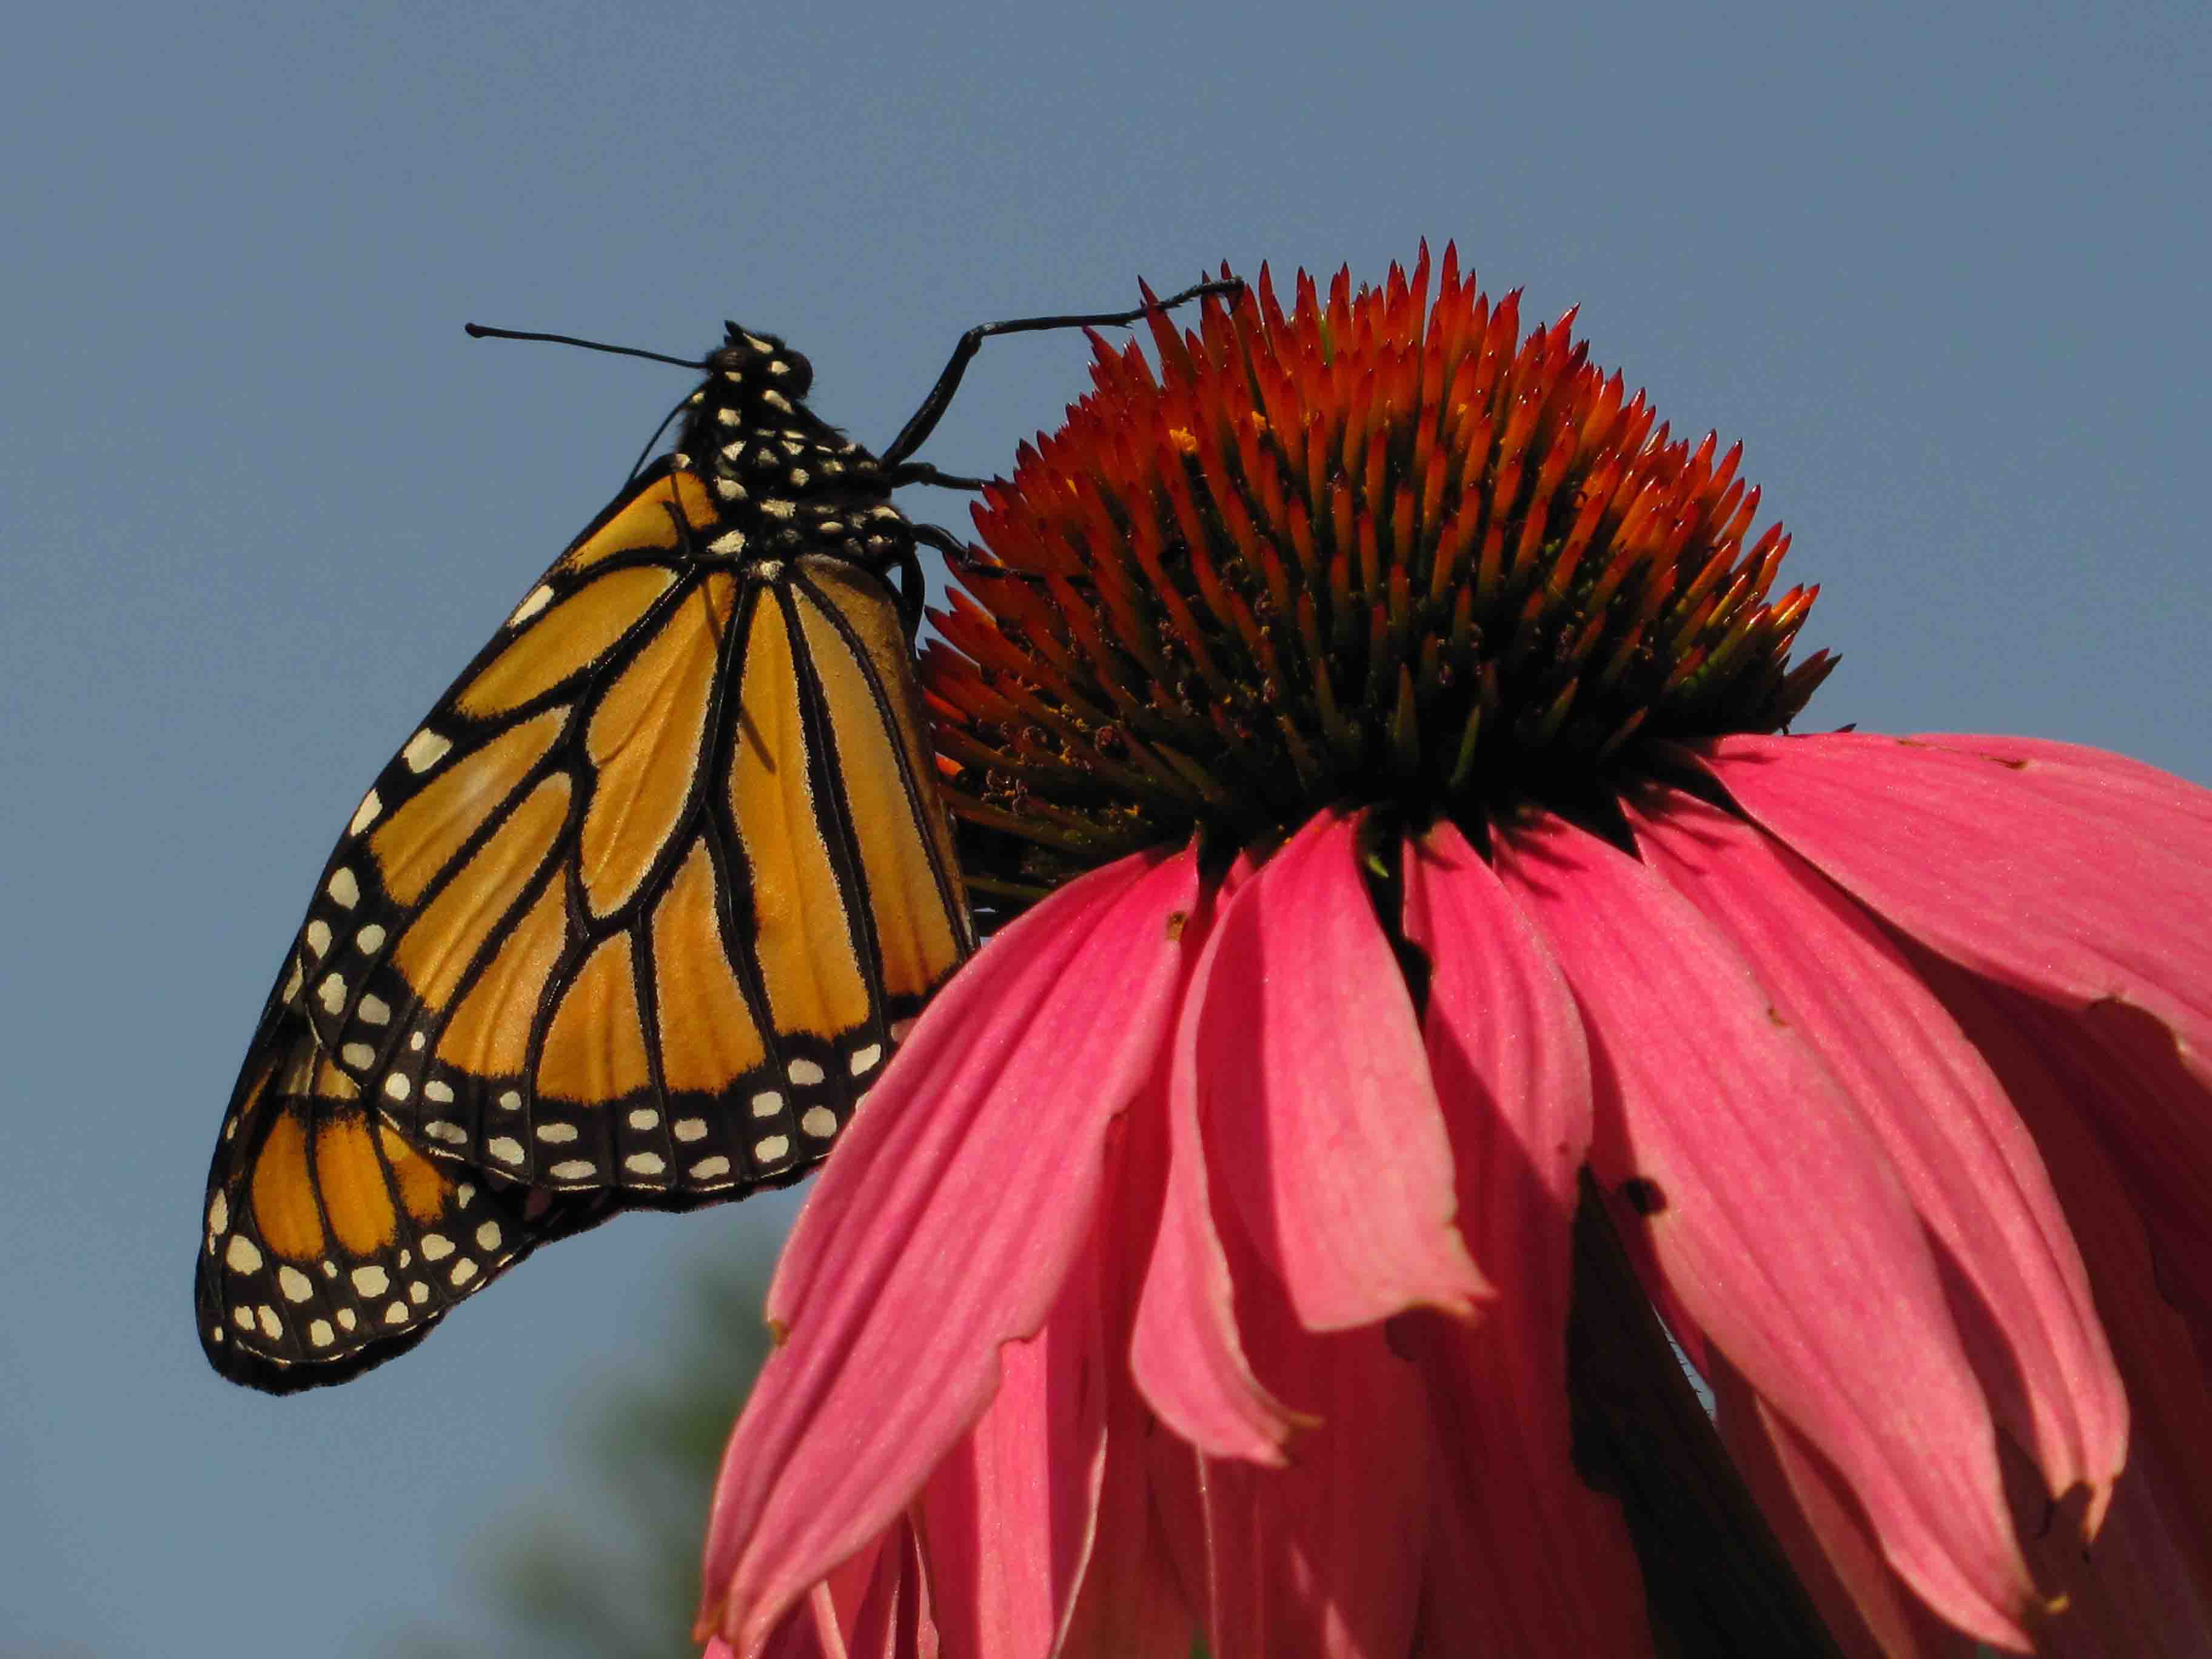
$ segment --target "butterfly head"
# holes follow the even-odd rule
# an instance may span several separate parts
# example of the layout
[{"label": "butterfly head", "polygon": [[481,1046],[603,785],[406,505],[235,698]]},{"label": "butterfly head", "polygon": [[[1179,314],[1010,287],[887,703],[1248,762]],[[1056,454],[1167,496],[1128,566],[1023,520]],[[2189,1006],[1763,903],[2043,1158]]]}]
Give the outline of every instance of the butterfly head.
[{"label": "butterfly head", "polygon": [[771,391],[794,403],[805,398],[811,387],[812,370],[809,361],[775,336],[752,333],[733,322],[726,322],[726,343],[709,360],[710,371],[752,395]]}]

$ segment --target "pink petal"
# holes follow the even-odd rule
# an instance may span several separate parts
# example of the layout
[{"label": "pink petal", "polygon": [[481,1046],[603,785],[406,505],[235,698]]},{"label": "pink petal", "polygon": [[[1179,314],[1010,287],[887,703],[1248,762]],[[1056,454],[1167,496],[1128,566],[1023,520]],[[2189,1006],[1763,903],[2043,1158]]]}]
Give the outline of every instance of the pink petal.
[{"label": "pink petal", "polygon": [[1000,1345],[1032,1335],[1042,1323],[1097,1206],[1102,1144],[1111,1120],[1152,1085],[1188,966],[1180,922],[1199,899],[1194,857],[1125,860],[1073,883],[1000,933],[936,1000],[856,1115],[799,1218],[769,1294],[769,1313],[788,1336],[764,1368],[725,1455],[706,1548],[704,1625],[724,1630],[740,1648],[762,1636],[805,1589],[888,1525],[997,1388]]},{"label": "pink petal", "polygon": [[1338,1330],[1369,1324],[1420,1304],[1467,1317],[1490,1294],[1457,1230],[1453,1156],[1404,981],[1359,872],[1358,819],[1324,812],[1299,830],[1224,907],[1194,977],[1191,1000],[1199,1014],[1179,1031],[1172,1089],[1196,1089],[1208,1165],[1308,1330]]},{"label": "pink petal", "polygon": [[1375,1328],[1318,1336],[1302,1329],[1277,1289],[1240,1303],[1255,1360],[1271,1375],[1298,1378],[1301,1399],[1322,1416],[1324,1425],[1299,1438],[1295,1465],[1275,1470],[1240,1460],[1203,1460],[1200,1489],[1211,1595],[1207,1641],[1212,1659],[1364,1659],[1408,1653],[1419,1606],[1435,1449],[1419,1376]]},{"label": "pink petal", "polygon": [[2141,1623],[2169,1622],[2179,1635],[2159,1638],[2176,1653],[2212,1652],[2212,1488],[2203,1474],[2212,1464],[2212,1401],[2198,1336],[2160,1290],[2160,1267],[2145,1232],[2136,1194],[2106,1149],[2064,1054],[2056,1065],[2046,1030],[2033,1022],[2044,1009],[2019,994],[1997,990],[1931,957],[1917,965],[1986,1056],[2040,1145],[2080,1247],[2134,1412],[2130,1462],[2089,1561],[2098,1575],[2112,1581],[2104,1594],[2136,1608]]},{"label": "pink petal", "polygon": [[2172,1031],[2186,1066],[2212,1085],[2212,827],[2129,783],[2124,771],[2104,790],[2084,788],[2085,769],[1991,758],[1895,738],[1833,733],[1805,738],[1728,737],[1703,748],[1698,757],[1747,813],[1899,929],[1978,974],[2075,1008],[2110,1000],[2141,1007]]},{"label": "pink petal", "polygon": [[2072,1238],[2033,1143],[1982,1059],[1870,918],[1795,855],[1739,818],[1678,791],[1660,791],[1626,811],[1645,860],[1717,927],[1755,970],[1781,1016],[1814,1047],[1881,1142],[1933,1238],[1961,1335],[2002,1425],[2036,1454],[2054,1495],[2084,1481],[2093,1488],[2092,1528],[2126,1453],[2128,1412]]},{"label": "pink petal", "polygon": [[1980,1645],[1932,1615],[1884,1561],[1865,1515],[1834,1469],[1722,1359],[1710,1376],[1717,1404],[1716,1421],[1736,1468],[1758,1502],[1821,1619],[1847,1659],[1973,1659]]},{"label": "pink petal", "polygon": [[1718,932],[1651,872],[1589,835],[1549,818],[1500,836],[1498,874],[1547,938],[1580,1006],[1590,1042],[1597,1118],[1590,1164],[1610,1188],[1636,1179],[1649,1247],[1669,1287],[1722,1353],[1840,1469],[1872,1518],[1889,1562],[1942,1616],[1992,1642],[2021,1640],[2018,1613],[2033,1595],[2005,1512],[1988,1411],[1954,1328],[1923,1231],[1880,1145],[1804,1040],[1778,1018],[1765,990]]},{"label": "pink petal", "polygon": [[1002,1347],[1000,1386],[988,1409],[931,1474],[919,1506],[939,1631],[950,1650],[975,1659],[1033,1659],[1053,1650],[1090,1553],[1106,1453],[1107,1354],[1102,1328],[1096,1241],[1079,1253],[1049,1318],[1034,1338]]},{"label": "pink petal", "polygon": [[1590,1080],[1580,1016],[1543,939],[1455,827],[1443,823],[1405,850],[1404,936],[1425,951],[1431,965],[1425,1030],[1428,1061],[1456,1157],[1458,1214],[1477,1262],[1489,1264],[1497,1298],[1472,1328],[1428,1316],[1401,1321],[1404,1343],[1420,1357],[1451,1480],[1439,1499],[1441,1538],[1455,1565],[1431,1573],[1431,1618],[1467,1650],[1629,1656],[1650,1651],[1639,1566],[1617,1504],[1584,1486],[1572,1468],[1565,1356],[1577,1179],[1590,1139]]},{"label": "pink petal", "polygon": [[1153,1502],[1149,1442],[1170,1440],[1146,1408],[1125,1371],[1104,1378],[1107,1430],[1095,1540],[1059,1652],[1063,1659],[1188,1659],[1194,1633],[1194,1617],[1185,1599]]},{"label": "pink petal", "polygon": [[[2202,824],[2212,824],[2212,792],[2150,765],[2111,751],[2034,738],[1984,734],[1917,733],[1904,741],[1994,759],[2033,774],[2039,783],[2065,787],[2087,798],[2092,810],[2101,810],[2104,800],[2115,790],[2144,806],[2160,808]],[[1869,743],[1882,740],[1866,733]]]}]

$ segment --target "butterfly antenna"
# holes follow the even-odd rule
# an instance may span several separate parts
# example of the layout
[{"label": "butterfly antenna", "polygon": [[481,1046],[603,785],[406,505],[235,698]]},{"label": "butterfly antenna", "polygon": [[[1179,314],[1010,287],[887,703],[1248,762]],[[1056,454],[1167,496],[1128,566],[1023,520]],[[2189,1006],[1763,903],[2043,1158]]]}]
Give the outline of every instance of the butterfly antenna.
[{"label": "butterfly antenna", "polygon": [[464,325],[465,333],[475,338],[495,338],[560,343],[607,354],[631,356],[699,371],[707,366],[702,360],[685,358],[637,348],[623,346],[556,333],[518,331],[468,322]]},{"label": "butterfly antenna", "polygon": [[688,395],[671,409],[656,428],[641,449],[629,473],[629,481],[634,481],[644,467],[655,447],[669,428],[691,404],[691,395]]}]

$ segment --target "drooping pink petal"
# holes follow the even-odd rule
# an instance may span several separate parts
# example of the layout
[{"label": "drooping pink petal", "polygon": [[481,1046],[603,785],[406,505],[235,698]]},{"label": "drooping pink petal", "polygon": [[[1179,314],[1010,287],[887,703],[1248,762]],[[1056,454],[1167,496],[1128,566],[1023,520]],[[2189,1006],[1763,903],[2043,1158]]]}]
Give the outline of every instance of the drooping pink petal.
[{"label": "drooping pink petal", "polygon": [[1838,1468],[1869,1515],[1890,1564],[1947,1620],[1991,1642],[2021,1642],[2020,1611],[2033,1595],[2004,1506],[1988,1410],[1954,1327],[1923,1230],[1880,1144],[1803,1038],[1783,1022],[1754,975],[1710,922],[1648,869],[1587,833],[1547,817],[1500,836],[1498,874],[1548,940],[1581,1009],[1589,1039],[1596,1114],[1590,1164],[1609,1188],[1634,1181],[1651,1255],[1674,1292],[1721,1352]]},{"label": "drooping pink petal", "polygon": [[723,1630],[740,1649],[770,1628],[803,1590],[889,1524],[957,1438],[977,1419],[998,1383],[1000,1346],[1038,1330],[1093,1219],[1108,1124],[1157,1080],[1158,1064],[1188,969],[1182,923],[1199,902],[1195,859],[1188,854],[1163,860],[1128,859],[1073,882],[1000,933],[933,1002],[854,1120],[798,1221],[769,1294],[769,1312],[787,1336],[764,1367],[725,1455],[705,1552],[703,1628]]},{"label": "drooping pink petal", "polygon": [[1983,756],[1911,741],[1850,733],[1787,738],[1733,735],[1699,747],[1697,757],[1749,815],[1899,930],[1978,974],[2076,1009],[2109,1000],[2140,1007],[2172,1031],[2185,1063],[2199,1079],[2212,1085],[2212,832],[2179,810],[2124,783],[2097,793],[2081,787],[2081,769]]},{"label": "drooping pink petal", "polygon": [[2095,1115],[2097,1102],[2063,1053],[2054,1055],[2039,1019],[2044,1006],[1987,984],[1926,953],[1916,953],[1916,965],[1989,1060],[2016,1109],[2038,1139],[2087,1267],[2100,1312],[2135,1409],[2130,1455],[2110,1516],[2087,1560],[2089,1571],[2109,1584],[2100,1594],[2136,1611],[2139,1624],[2167,1628],[2158,1639],[2176,1655],[2212,1651],[2212,1486],[2203,1476],[2212,1465],[2212,1385],[2208,1385],[2202,1338],[2160,1291],[2161,1269],[2145,1228],[2136,1189],[2106,1150]]},{"label": "drooping pink petal", "polygon": [[2053,1496],[2088,1484],[2093,1530],[2126,1451],[2128,1411],[2074,1243],[2033,1143],[1981,1057],[1868,915],[1790,851],[1738,817],[1678,791],[1662,790],[1626,809],[1645,861],[1714,922],[1753,967],[1780,1014],[1812,1045],[1876,1135],[1931,1235],[1961,1336],[2002,1425],[2037,1455]]},{"label": "drooping pink petal", "polygon": [[1631,1656],[1650,1651],[1639,1566],[1618,1504],[1584,1486],[1572,1468],[1565,1356],[1577,1179],[1590,1139],[1590,1080],[1580,1016],[1542,939],[1459,831],[1446,822],[1405,848],[1403,932],[1431,963],[1425,1035],[1429,1066],[1455,1155],[1459,1222],[1478,1265],[1486,1267],[1497,1297],[1471,1328],[1426,1315],[1401,1321],[1404,1344],[1420,1358],[1449,1474],[1437,1525],[1455,1564],[1430,1573],[1431,1617],[1467,1651]]},{"label": "drooping pink petal", "polygon": [[1424,1579],[1435,1450],[1420,1379],[1413,1365],[1393,1352],[1380,1328],[1318,1335],[1303,1329],[1276,1285],[1239,1298],[1254,1360],[1268,1376],[1297,1380],[1299,1401],[1322,1419],[1320,1426],[1298,1438],[1292,1465],[1273,1469],[1237,1459],[1203,1459],[1200,1489],[1212,1589],[1206,1644],[1213,1659],[1365,1659],[1409,1653]]},{"label": "drooping pink petal", "polygon": [[1490,1294],[1457,1229],[1453,1157],[1406,986],[1359,872],[1359,819],[1323,812],[1301,830],[1224,906],[1193,981],[1192,1006],[1178,1034],[1171,1089],[1196,1091],[1209,1170],[1309,1330],[1340,1330],[1373,1323],[1410,1307],[1429,1305],[1464,1318]]},{"label": "drooping pink petal", "polygon": [[1036,1659],[1053,1650],[1090,1556],[1107,1450],[1105,1410],[1109,1357],[1100,1319],[1098,1241],[1095,1235],[1077,1255],[1050,1316],[1035,1337],[1002,1347],[999,1391],[978,1422],[951,1449],[928,1479],[919,1507],[940,1634],[951,1651],[975,1659]]},{"label": "drooping pink petal", "polygon": [[1734,1463],[1763,1512],[1832,1638],[1848,1659],[1972,1659],[1980,1650],[1974,1639],[1936,1619],[1883,1560],[1868,1519],[1833,1468],[1726,1363],[1717,1358],[1709,1379],[1715,1393],[1716,1422]]}]

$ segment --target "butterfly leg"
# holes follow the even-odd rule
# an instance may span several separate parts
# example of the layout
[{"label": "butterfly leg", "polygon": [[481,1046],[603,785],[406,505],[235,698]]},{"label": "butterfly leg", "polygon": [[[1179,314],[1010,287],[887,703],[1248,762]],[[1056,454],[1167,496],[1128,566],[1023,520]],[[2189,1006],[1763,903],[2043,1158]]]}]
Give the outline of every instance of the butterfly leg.
[{"label": "butterfly leg", "polygon": [[1143,319],[1155,309],[1164,311],[1206,295],[1240,294],[1245,286],[1240,279],[1227,278],[1200,283],[1152,306],[1112,313],[1056,315],[1017,319],[977,325],[963,334],[946,365],[922,404],[879,458],[887,468],[897,468],[925,442],[951,403],[968,366],[986,338],[1014,333],[1076,327],[1125,326]]}]

